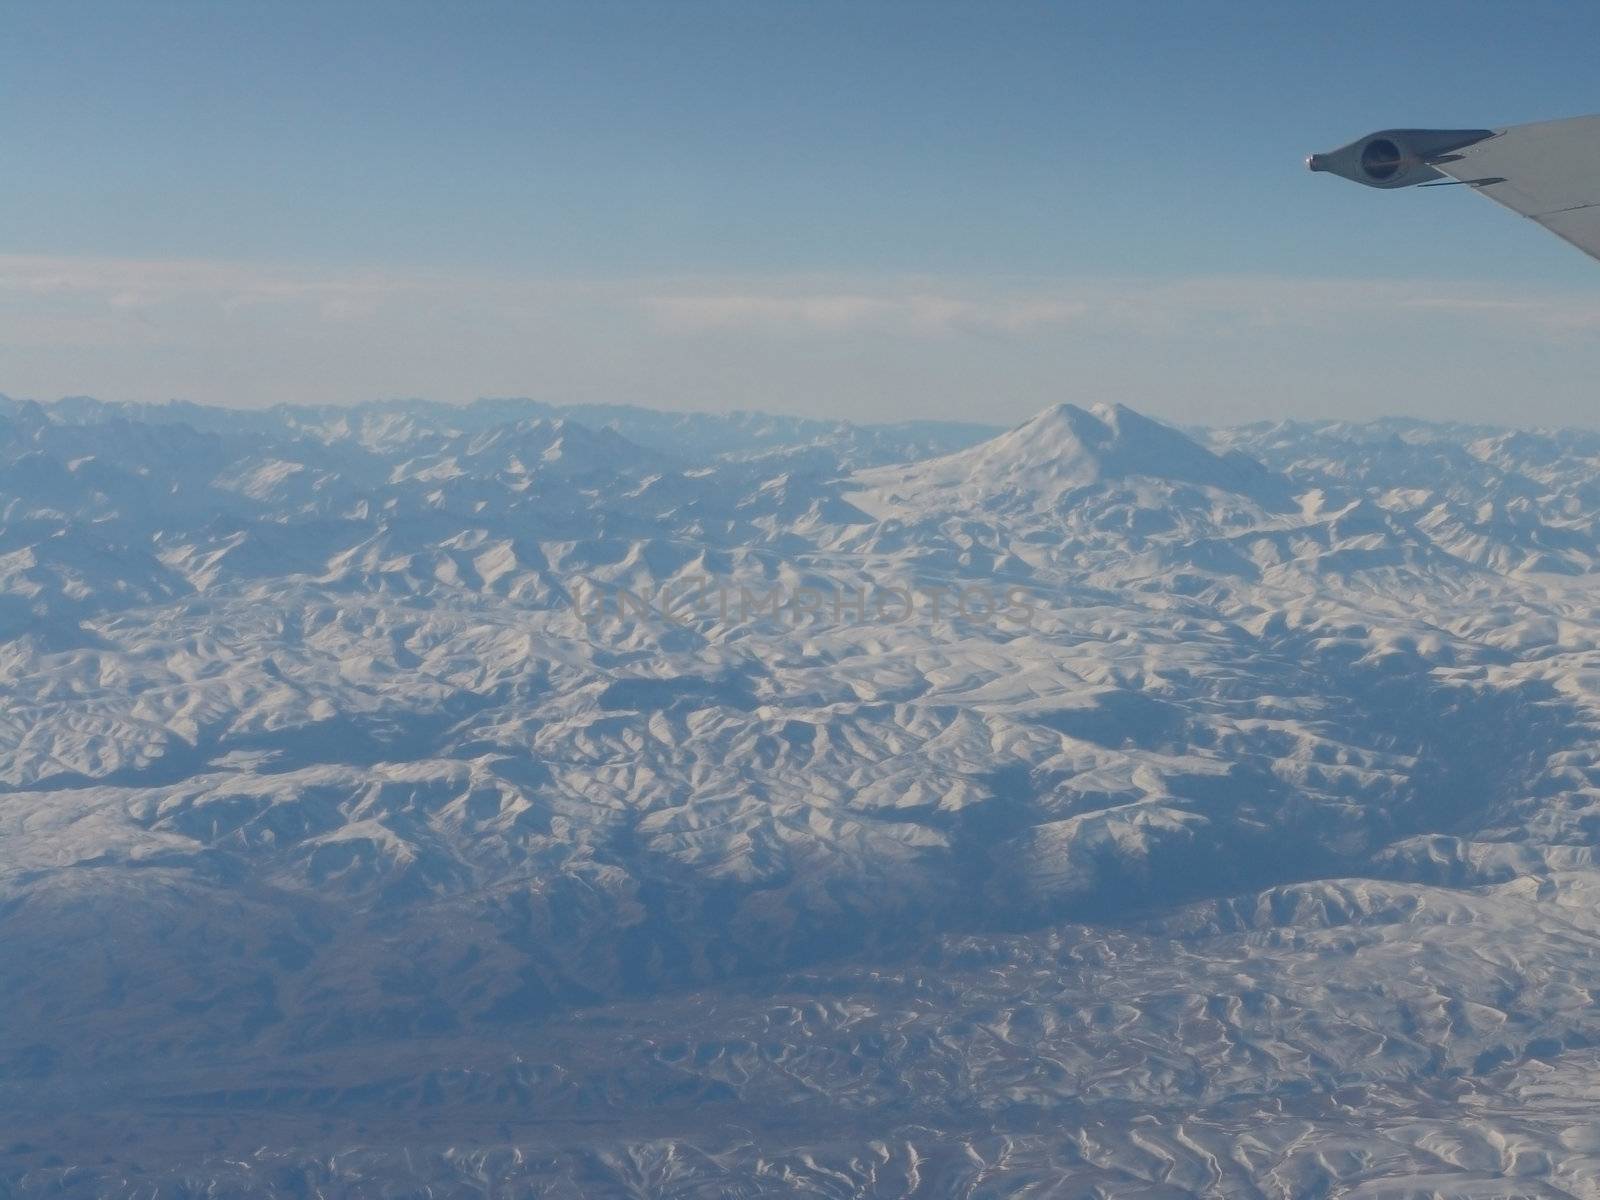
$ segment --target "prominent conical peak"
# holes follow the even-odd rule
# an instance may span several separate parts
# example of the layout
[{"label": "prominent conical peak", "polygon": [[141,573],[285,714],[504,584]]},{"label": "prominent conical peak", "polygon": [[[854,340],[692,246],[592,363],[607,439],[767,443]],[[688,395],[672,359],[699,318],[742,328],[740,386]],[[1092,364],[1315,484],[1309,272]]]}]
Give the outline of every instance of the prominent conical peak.
[{"label": "prominent conical peak", "polygon": [[935,461],[967,464],[975,474],[987,470],[1010,474],[1033,469],[1045,470],[1053,478],[1076,477],[1086,484],[1101,476],[1101,459],[1107,448],[1114,444],[1118,436],[1115,426],[1101,415],[1064,402],[1051,407],[1008,432],[968,450]]},{"label": "prominent conical peak", "polygon": [[1219,457],[1181,432],[1119,404],[1097,404],[1087,409],[1068,403],[1055,404],[1005,434],[955,454],[906,466],[862,472],[857,476],[864,485],[903,497],[937,491],[953,492],[973,502],[1001,494],[1027,494],[1049,501],[1069,492],[1111,479],[1141,477],[1208,487],[1265,498],[1282,490],[1276,477],[1254,462],[1237,456]]}]

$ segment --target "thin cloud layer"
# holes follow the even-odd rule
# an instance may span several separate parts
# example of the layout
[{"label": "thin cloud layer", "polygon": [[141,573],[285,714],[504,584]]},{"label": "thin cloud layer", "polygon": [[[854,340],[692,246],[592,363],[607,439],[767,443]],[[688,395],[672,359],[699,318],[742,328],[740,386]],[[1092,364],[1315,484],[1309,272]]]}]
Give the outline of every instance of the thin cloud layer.
[{"label": "thin cloud layer", "polygon": [[937,335],[981,330],[1020,333],[1045,328],[1098,324],[1143,327],[1157,333],[1184,324],[1199,328],[1328,323],[1427,312],[1514,322],[1533,330],[1553,333],[1600,327],[1600,303],[1574,296],[1529,294],[1510,298],[1479,287],[1457,284],[1407,284],[1246,277],[1175,281],[1091,281],[1055,286],[1020,284],[1008,289],[957,283],[892,285],[878,291],[773,290],[769,292],[706,290],[651,296],[644,301],[666,328],[689,333],[720,329],[807,330],[897,330]]},{"label": "thin cloud layer", "polygon": [[298,401],[337,402],[400,394],[467,400],[484,393],[695,408],[776,407],[824,415],[893,419],[912,409],[931,416],[970,416],[974,396],[997,418],[1020,417],[1057,398],[1122,400],[1180,419],[1241,420],[1271,415],[1408,413],[1493,419],[1514,399],[1522,419],[1556,421],[1583,406],[1576,382],[1600,371],[1600,304],[1590,297],[1455,283],[1382,283],[1261,277],[1047,280],[757,278],[541,280],[439,273],[347,270],[196,260],[141,260],[0,256],[0,391],[47,398],[72,392],[141,399],[185,398],[245,406]]}]

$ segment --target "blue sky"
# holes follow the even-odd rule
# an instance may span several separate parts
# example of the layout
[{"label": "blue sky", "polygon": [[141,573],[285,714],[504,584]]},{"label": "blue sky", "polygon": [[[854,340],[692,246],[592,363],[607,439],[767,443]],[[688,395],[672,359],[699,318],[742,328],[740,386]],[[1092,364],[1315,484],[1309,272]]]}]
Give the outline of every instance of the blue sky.
[{"label": "blue sky", "polygon": [[1017,419],[1053,400],[1120,400],[1179,421],[1390,413],[1593,424],[1592,378],[1600,377],[1600,265],[1462,189],[1378,193],[1304,171],[1302,157],[1383,125],[1488,126],[1600,111],[1600,9],[1577,4],[845,3],[142,3],[9,5],[0,53],[0,391],[43,398],[70,393],[237,404],[513,394],[684,407],[751,407],[886,419],[921,415]]}]

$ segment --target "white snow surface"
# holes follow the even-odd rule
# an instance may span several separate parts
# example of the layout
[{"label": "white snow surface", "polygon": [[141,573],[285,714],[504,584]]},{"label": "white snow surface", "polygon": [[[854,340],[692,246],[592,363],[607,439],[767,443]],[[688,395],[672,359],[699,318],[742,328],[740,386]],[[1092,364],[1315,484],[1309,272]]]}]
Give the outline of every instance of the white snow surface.
[{"label": "white snow surface", "polygon": [[506,401],[267,410],[0,401],[0,1195],[703,1195],[1237,1197],[1600,1197],[1600,483],[1600,435],[1390,421],[1180,431],[1117,405],[1057,405],[1012,431],[924,422],[883,426]]}]

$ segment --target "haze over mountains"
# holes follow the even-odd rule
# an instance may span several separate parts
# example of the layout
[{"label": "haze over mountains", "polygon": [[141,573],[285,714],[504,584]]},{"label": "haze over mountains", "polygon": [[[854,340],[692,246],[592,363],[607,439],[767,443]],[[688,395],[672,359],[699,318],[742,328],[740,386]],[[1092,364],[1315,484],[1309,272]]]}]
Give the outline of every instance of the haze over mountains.
[{"label": "haze over mountains", "polygon": [[927,422],[880,426],[502,401],[249,411],[73,402],[0,402],[0,1121],[0,1189],[30,1195],[374,1195],[427,1183],[442,1195],[752,1195],[1389,1196],[1599,1196],[1600,936],[1600,592],[1600,436],[1391,421],[1178,431],[1118,405],[1056,405],[1013,431]]}]

